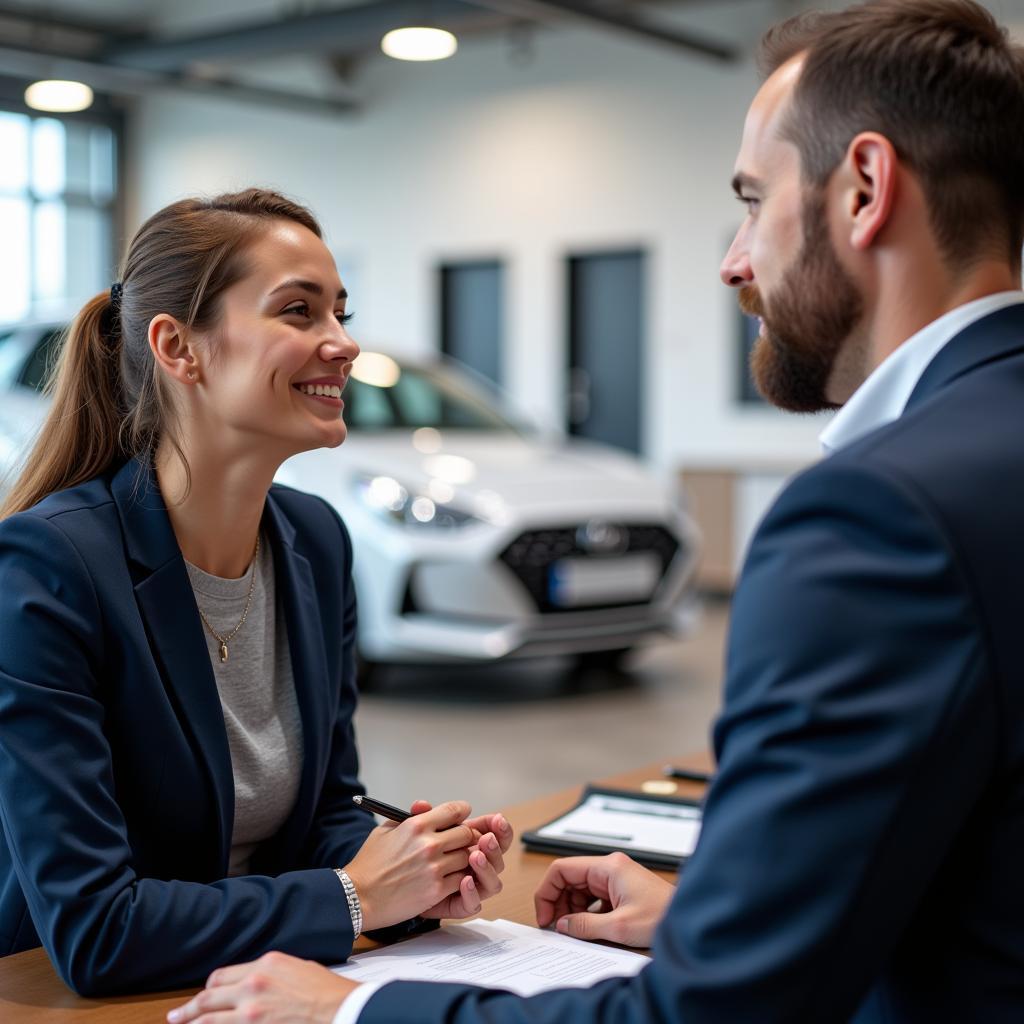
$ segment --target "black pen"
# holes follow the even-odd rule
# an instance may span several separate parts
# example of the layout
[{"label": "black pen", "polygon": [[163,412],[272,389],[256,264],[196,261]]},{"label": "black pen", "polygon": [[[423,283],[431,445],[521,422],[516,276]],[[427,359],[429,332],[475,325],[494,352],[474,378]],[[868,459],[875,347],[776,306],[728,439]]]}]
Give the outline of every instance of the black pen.
[{"label": "black pen", "polygon": [[351,799],[359,806],[371,812],[399,823],[411,817],[411,813],[368,796],[356,795]]},{"label": "black pen", "polygon": [[665,765],[662,770],[664,776],[683,780],[706,784],[710,782],[713,776],[712,773],[669,765]]}]

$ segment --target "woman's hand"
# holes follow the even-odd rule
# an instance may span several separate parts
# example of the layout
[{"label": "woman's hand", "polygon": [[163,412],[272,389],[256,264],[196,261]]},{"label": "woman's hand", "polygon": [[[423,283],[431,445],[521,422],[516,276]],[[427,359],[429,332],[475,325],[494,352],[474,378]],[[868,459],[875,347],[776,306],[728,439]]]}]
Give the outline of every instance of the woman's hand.
[{"label": "woman's hand", "polygon": [[340,1005],[358,983],[336,975],[318,964],[273,951],[251,962],[218,969],[209,976],[206,988],[187,1003],[169,1012],[166,1019],[172,1024],[248,1024],[254,1020],[268,1024],[331,1024]]},{"label": "woman's hand", "polygon": [[[502,883],[499,876],[505,868],[503,854],[510,848],[513,837],[512,827],[502,814],[489,814],[466,820],[464,824],[472,829],[477,837],[474,845],[469,851],[469,869],[462,879],[458,890],[420,913],[424,918],[464,918],[480,912],[482,901],[502,891]],[[410,809],[415,816],[432,809],[427,801],[416,801]]]},{"label": "woman's hand", "polygon": [[577,857],[558,860],[551,865],[534,898],[538,925],[543,928],[554,922],[558,931],[581,939],[606,941],[643,948],[650,946],[656,928],[675,892],[675,887],[620,852],[602,857]]},{"label": "woman's hand", "polygon": [[373,830],[355,857],[345,868],[357,890],[362,908],[364,931],[384,927],[410,918],[438,905],[461,890],[469,866],[472,848],[480,834],[466,822],[471,809],[464,801],[449,801],[399,823],[387,822]]}]

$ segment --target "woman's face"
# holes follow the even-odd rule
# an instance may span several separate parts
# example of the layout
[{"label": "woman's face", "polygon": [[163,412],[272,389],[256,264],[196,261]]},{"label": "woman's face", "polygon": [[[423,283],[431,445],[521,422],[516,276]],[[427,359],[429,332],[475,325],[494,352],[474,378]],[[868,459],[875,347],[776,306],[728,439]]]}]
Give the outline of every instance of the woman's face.
[{"label": "woman's face", "polygon": [[211,332],[213,344],[201,347],[199,374],[202,385],[195,397],[203,403],[203,420],[228,442],[246,448],[258,443],[281,458],[317,447],[336,447],[346,436],[341,395],[359,348],[346,331],[346,296],[331,255],[321,240],[303,226],[282,219],[265,231],[247,252],[249,274],[223,293],[220,324]]}]

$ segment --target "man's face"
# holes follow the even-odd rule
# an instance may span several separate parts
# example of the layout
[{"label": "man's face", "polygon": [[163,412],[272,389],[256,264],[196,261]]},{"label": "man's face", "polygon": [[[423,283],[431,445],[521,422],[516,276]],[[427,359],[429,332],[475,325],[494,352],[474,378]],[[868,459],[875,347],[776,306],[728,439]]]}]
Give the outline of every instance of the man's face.
[{"label": "man's face", "polygon": [[750,362],[756,385],[767,400],[788,411],[815,412],[837,405],[829,396],[829,385],[844,345],[863,317],[864,301],[852,278],[842,265],[830,238],[824,190],[805,187],[801,182],[799,153],[794,145],[778,136],[799,69],[798,62],[790,62],[770,77],[756,97],[747,117],[733,185],[747,208],[746,217],[721,267],[722,281],[740,290],[739,301],[744,312],[761,318],[761,328]]}]

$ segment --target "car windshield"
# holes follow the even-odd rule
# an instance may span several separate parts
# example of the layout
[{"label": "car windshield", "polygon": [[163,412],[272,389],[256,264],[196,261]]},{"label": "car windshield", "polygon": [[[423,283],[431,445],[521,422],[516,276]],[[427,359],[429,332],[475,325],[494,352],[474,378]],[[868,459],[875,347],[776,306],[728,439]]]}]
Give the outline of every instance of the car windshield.
[{"label": "car windshield", "polygon": [[[367,353],[358,360],[345,390],[345,421],[351,429],[369,432],[396,429],[417,429],[425,427],[482,431],[518,432],[520,428],[493,409],[497,398],[460,381],[449,372],[399,364],[388,357]],[[368,355],[374,360],[361,364]]]},{"label": "car windshield", "polygon": [[51,368],[56,359],[65,332],[63,326],[44,328],[38,335],[39,328],[22,328],[0,332],[0,387],[9,388],[13,383],[38,392],[44,388]]},{"label": "car windshield", "polygon": [[23,358],[23,353],[20,347],[12,341],[15,335],[14,331],[9,330],[0,333],[0,386],[9,386],[15,376]]}]

